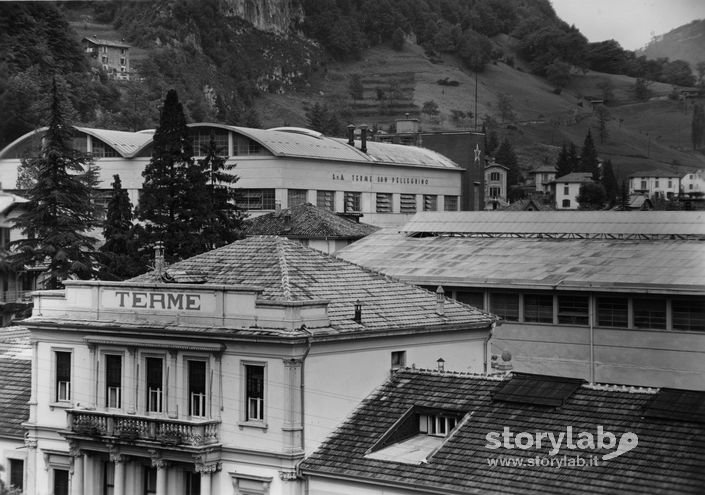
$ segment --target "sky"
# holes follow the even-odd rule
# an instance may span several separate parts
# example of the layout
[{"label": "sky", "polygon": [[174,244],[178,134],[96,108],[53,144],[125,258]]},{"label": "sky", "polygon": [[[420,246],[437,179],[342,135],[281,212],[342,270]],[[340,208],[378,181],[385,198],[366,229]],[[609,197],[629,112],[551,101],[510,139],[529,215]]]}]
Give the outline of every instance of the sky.
[{"label": "sky", "polygon": [[635,50],[643,47],[651,40],[652,36],[665,34],[675,28],[698,19],[705,19],[705,0],[550,0],[559,18],[570,24],[574,24],[591,43],[615,38],[625,50]]}]

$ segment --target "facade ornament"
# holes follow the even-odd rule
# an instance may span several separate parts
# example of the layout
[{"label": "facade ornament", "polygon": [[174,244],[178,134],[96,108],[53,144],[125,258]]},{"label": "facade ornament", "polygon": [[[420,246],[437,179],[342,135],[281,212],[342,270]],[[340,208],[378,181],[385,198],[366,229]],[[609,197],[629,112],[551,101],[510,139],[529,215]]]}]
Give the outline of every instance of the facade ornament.
[{"label": "facade ornament", "polygon": [[36,449],[38,445],[38,443],[36,437],[31,437],[29,433],[30,432],[26,432],[24,438],[24,444],[26,448],[31,449]]},{"label": "facade ornament", "polygon": [[297,479],[297,475],[295,471],[279,471],[279,476],[282,481],[296,481]]},{"label": "facade ornament", "polygon": [[195,471],[202,474],[212,474],[220,471],[222,467],[221,463],[218,462],[214,463],[195,463]]}]

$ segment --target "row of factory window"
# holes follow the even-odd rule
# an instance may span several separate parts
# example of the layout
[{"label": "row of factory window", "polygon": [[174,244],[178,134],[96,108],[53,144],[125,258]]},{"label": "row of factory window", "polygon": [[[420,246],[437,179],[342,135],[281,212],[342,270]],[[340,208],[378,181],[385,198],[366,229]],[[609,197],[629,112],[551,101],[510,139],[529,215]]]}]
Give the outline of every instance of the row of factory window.
[{"label": "row of factory window", "polygon": [[[705,331],[705,297],[687,296],[659,296],[597,293],[592,295],[583,293],[553,293],[476,290],[458,287],[450,290],[446,289],[446,293],[459,301],[500,316],[506,321],[517,322],[589,326],[591,313],[593,317],[593,325],[598,327],[698,331]],[[436,290],[432,286],[427,289]]]},{"label": "row of factory window", "polygon": [[[416,213],[419,209],[418,195],[422,197],[421,205],[422,211],[439,211],[439,196],[427,194],[419,195],[411,193],[405,193],[399,194],[399,209],[395,211],[392,193],[375,193],[375,213]],[[316,206],[336,212],[336,196],[342,193],[344,212],[362,212],[362,193],[350,191],[317,190],[316,195]],[[275,210],[275,189],[240,189],[237,204],[240,208],[247,210]],[[289,208],[306,203],[308,199],[308,191],[304,189],[287,189],[287,204]],[[444,195],[443,200],[443,211],[458,211],[459,199],[456,195]]]},{"label": "row of factory window", "polygon": [[[177,390],[173,385],[168,387],[170,370],[172,378],[174,371],[169,365],[166,356],[156,354],[142,356],[138,369],[144,370],[139,373],[136,397],[132,406],[141,414],[166,414],[168,403],[176,404],[176,398],[170,401],[168,397],[169,393],[175,394]],[[210,418],[212,400],[213,370],[207,358],[184,358],[184,374],[183,383],[178,385],[178,389],[186,392],[185,403],[176,405],[178,411],[185,411],[189,418]],[[126,373],[125,354],[117,353],[103,353],[97,368],[101,370],[100,384],[96,392],[96,406],[108,409],[126,409],[125,385],[128,380]],[[242,421],[260,423],[265,420],[265,365],[256,363],[242,363],[243,392],[241,417]],[[70,403],[74,398],[75,369],[72,349],[54,349],[53,354],[54,389],[52,400],[54,404]]]}]

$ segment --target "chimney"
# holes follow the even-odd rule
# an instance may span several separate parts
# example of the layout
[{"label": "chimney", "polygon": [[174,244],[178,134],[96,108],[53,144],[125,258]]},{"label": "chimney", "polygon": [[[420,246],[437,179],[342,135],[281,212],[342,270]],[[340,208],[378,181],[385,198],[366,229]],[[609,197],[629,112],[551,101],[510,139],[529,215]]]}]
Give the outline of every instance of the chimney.
[{"label": "chimney", "polygon": [[356,323],[361,323],[362,311],[362,304],[359,299],[357,299],[354,306],[354,318],[353,318]]},{"label": "chimney", "polygon": [[443,316],[444,314],[444,308],[445,296],[444,289],[439,284],[436,291],[436,314]]},{"label": "chimney", "polygon": [[350,123],[347,127],[348,135],[348,145],[353,146],[354,146],[354,139],[355,125]]},{"label": "chimney", "polygon": [[156,274],[161,277],[165,271],[164,246],[162,241],[157,241],[154,246],[155,254],[155,259],[154,266]]},{"label": "chimney", "polygon": [[368,127],[364,124],[360,126],[361,134],[361,148],[360,148],[363,153],[367,153],[367,133]]},{"label": "chimney", "polygon": [[500,372],[504,372],[506,373],[512,370],[513,366],[511,361],[512,357],[511,353],[507,350],[504,350],[501,355],[501,363],[499,357],[495,354],[492,355],[492,360],[491,367]]},{"label": "chimney", "polygon": [[442,357],[437,360],[437,368],[439,372],[444,372],[445,370],[445,361]]}]

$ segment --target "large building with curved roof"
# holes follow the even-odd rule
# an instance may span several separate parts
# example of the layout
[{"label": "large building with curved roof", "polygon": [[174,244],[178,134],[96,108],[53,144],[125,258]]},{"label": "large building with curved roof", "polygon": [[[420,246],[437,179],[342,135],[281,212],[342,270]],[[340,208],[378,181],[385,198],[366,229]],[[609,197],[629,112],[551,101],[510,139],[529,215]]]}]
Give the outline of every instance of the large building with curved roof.
[{"label": "large building with curved roof", "polygon": [[[254,214],[273,211],[278,203],[283,209],[307,202],[336,212],[362,214],[367,222],[384,225],[399,224],[418,211],[457,211],[461,202],[463,168],[448,158],[434,151],[419,147],[368,141],[364,132],[357,138],[332,138],[308,129],[285,127],[264,130],[211,123],[190,123],[195,156],[201,154],[212,135],[240,179],[237,184],[241,191],[240,206]],[[133,204],[137,203],[143,180],[142,173],[151,156],[153,130],[130,132],[76,127],[74,142],[76,148],[92,154],[100,171],[101,187],[108,195],[114,174],[119,174],[123,185],[129,192]],[[45,127],[24,135],[0,151],[0,181],[7,190],[16,188],[18,167],[22,158],[38,152]]]}]

